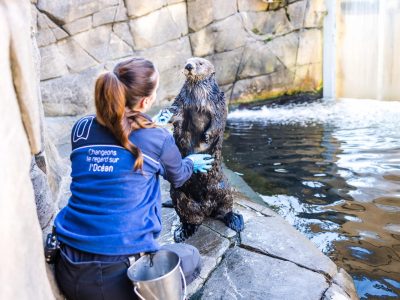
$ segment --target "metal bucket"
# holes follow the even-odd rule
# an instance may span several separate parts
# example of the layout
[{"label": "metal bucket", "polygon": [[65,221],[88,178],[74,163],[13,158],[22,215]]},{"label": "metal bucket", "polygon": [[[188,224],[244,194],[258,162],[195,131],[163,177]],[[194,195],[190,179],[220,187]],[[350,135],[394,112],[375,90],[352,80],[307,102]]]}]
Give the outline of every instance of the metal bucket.
[{"label": "metal bucket", "polygon": [[133,282],[135,294],[142,300],[181,300],[186,298],[186,284],[184,275],[180,266],[180,258],[176,253],[165,250],[160,250],[153,255],[145,255],[132,264],[129,268],[127,272],[129,279]]}]

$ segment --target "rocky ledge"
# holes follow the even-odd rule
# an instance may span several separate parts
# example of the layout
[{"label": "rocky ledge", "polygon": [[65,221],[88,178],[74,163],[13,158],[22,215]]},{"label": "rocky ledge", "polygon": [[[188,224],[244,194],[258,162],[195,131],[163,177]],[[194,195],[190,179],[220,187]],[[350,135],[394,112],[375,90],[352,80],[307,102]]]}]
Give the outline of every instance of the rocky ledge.
[{"label": "rocky ledge", "polygon": [[[358,299],[352,279],[345,270],[338,268],[330,259],[317,249],[315,245],[278,215],[264,205],[257,203],[257,195],[235,174],[226,169],[227,175],[233,187],[235,204],[234,209],[243,215],[245,222],[245,229],[240,235],[228,228],[220,221],[209,219],[203,224],[195,235],[185,242],[198,247],[203,259],[203,268],[198,278],[188,286],[188,299],[250,299],[254,300],[261,299]],[[169,208],[163,208],[163,229],[160,240],[160,244],[173,243],[173,231],[179,223],[179,219],[174,210]],[[164,199],[168,199],[168,184],[163,182],[162,187]]]}]

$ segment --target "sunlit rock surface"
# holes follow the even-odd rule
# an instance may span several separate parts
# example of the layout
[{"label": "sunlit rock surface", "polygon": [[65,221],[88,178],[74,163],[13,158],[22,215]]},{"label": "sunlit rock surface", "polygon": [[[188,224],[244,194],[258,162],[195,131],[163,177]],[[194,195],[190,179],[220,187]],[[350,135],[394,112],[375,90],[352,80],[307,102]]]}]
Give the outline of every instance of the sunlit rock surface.
[{"label": "sunlit rock surface", "polygon": [[[264,98],[273,98],[287,93],[320,91],[322,79],[322,26],[325,9],[323,0],[302,0],[268,4],[260,0],[243,1],[225,0],[158,0],[154,1],[114,0],[110,1],[76,0],[39,0],[32,3],[32,14],[35,19],[35,31],[43,62],[41,66],[42,92],[45,96],[46,116],[71,115],[82,115],[93,111],[93,107],[86,104],[93,100],[93,91],[91,70],[95,69],[99,72],[112,69],[116,63],[133,56],[142,56],[151,59],[160,70],[161,76],[158,98],[161,106],[166,106],[178,93],[182,84],[182,68],[187,58],[194,56],[206,57],[216,65],[216,74],[219,84],[229,86],[227,96],[230,103],[246,102]],[[61,94],[59,88],[73,81],[75,89]],[[272,85],[278,84],[268,93],[263,92]],[[58,103],[50,108],[47,103]]]},{"label": "sunlit rock surface", "polygon": [[[208,219],[193,236],[188,239],[186,243],[196,246],[202,255],[204,265],[198,278],[188,286],[188,296],[192,299],[319,299],[358,299],[352,279],[343,269],[339,269],[330,259],[317,249],[315,245],[290,225],[281,217],[267,207],[256,202],[258,196],[243,182],[241,178],[228,170],[224,170],[234,188],[234,210],[242,214],[245,221],[245,229],[240,235],[228,228],[220,221]],[[162,216],[163,222],[163,229],[160,239],[160,244],[173,243],[173,231],[179,224],[179,219],[173,209],[163,208]],[[163,180],[162,187],[163,200],[168,199],[169,184]]]}]

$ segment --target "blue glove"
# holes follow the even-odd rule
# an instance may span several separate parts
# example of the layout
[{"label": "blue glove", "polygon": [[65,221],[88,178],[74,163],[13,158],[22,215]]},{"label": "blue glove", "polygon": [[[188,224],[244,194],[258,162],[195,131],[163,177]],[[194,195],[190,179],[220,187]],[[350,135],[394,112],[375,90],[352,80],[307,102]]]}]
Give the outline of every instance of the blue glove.
[{"label": "blue glove", "polygon": [[193,161],[194,167],[193,169],[194,173],[197,173],[198,171],[202,173],[205,173],[209,171],[212,167],[212,163],[214,160],[211,155],[207,154],[192,154],[186,157]]},{"label": "blue glove", "polygon": [[154,122],[158,125],[166,125],[170,120],[173,115],[173,113],[167,109],[162,109],[162,110],[152,118]]}]

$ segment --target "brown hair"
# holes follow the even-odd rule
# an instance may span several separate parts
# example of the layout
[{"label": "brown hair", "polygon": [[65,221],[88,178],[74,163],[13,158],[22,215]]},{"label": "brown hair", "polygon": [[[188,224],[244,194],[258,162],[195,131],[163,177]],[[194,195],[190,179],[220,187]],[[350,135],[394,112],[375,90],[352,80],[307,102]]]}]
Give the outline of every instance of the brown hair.
[{"label": "brown hair", "polygon": [[152,62],[142,58],[133,58],[126,61],[118,63],[112,72],[108,72],[99,76],[95,85],[95,95],[96,117],[99,123],[103,125],[109,129],[124,148],[131,152],[136,158],[134,166],[134,170],[143,169],[143,158],[141,150],[129,140],[129,136],[132,131],[142,128],[153,128],[157,125],[145,118],[140,112],[131,109],[144,97],[151,96],[156,87],[158,77],[158,73]]}]

